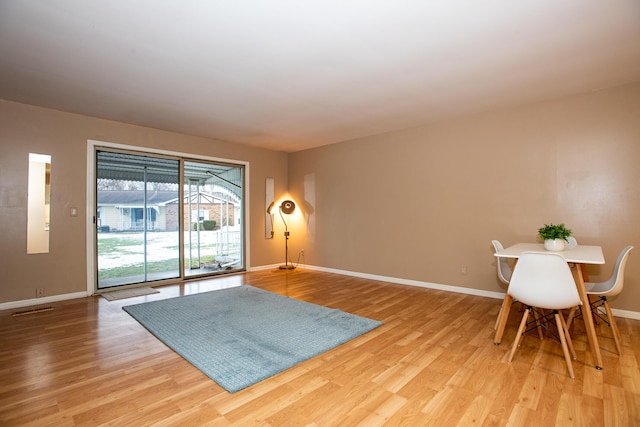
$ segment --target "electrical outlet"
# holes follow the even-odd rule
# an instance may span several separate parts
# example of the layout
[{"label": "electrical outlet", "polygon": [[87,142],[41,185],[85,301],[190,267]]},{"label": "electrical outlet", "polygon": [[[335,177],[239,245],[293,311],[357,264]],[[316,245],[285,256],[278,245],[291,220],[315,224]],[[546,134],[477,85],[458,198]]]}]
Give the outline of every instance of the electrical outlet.
[{"label": "electrical outlet", "polygon": [[463,275],[467,275],[467,267],[468,266],[464,265],[462,267],[461,265],[460,274]]},{"label": "electrical outlet", "polygon": [[45,295],[45,288],[36,288],[36,296],[37,298],[46,296]]}]

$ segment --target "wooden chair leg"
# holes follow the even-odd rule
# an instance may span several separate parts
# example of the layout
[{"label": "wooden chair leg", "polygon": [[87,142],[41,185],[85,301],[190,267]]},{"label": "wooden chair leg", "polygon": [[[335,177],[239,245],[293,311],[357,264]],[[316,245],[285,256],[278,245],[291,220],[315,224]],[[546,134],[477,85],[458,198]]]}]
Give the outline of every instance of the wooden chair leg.
[{"label": "wooden chair leg", "polygon": [[536,309],[532,309],[531,312],[536,324],[539,337],[540,340],[544,340],[544,334],[543,329],[541,325],[541,323],[539,319],[538,313]]},{"label": "wooden chair leg", "polygon": [[578,307],[572,307],[570,310],[566,321],[567,329],[570,329],[572,322],[575,317],[575,313],[576,313]]},{"label": "wooden chair leg", "polygon": [[622,349],[620,335],[618,327],[616,322],[611,308],[606,297],[603,297],[605,308],[607,315],[609,323],[611,327],[615,343],[618,353],[618,355],[622,355]]},{"label": "wooden chair leg", "polygon": [[567,343],[566,335],[566,331],[563,325],[564,322],[561,319],[561,317],[558,311],[555,311],[554,317],[555,317],[558,330],[560,332],[559,335],[561,342],[565,359],[569,372],[571,378],[574,379],[575,375],[573,369],[570,355]]},{"label": "wooden chair leg", "polygon": [[497,317],[494,326],[494,330],[497,330],[503,310],[505,302],[503,299],[503,303],[502,303]]},{"label": "wooden chair leg", "polygon": [[508,360],[510,362],[512,361],[516,350],[525,330],[528,318],[531,308],[527,307],[525,311],[519,326],[514,343],[511,350]]},{"label": "wooden chair leg", "polygon": [[[594,325],[596,326],[600,324],[599,321],[600,318],[598,314],[598,310],[595,303],[596,302],[600,299],[592,295],[587,295],[587,296],[589,303],[589,307],[591,311]],[[605,297],[600,297],[603,298]]]},{"label": "wooden chair leg", "polygon": [[[502,304],[497,317],[496,320],[494,327],[494,330],[497,330],[498,327],[500,322],[500,319],[503,313],[504,307],[506,303],[506,299],[504,299]],[[516,303],[518,301],[512,300],[510,303],[510,305],[512,305]]]},{"label": "wooden chair leg", "polygon": [[577,355],[574,348],[567,324],[564,318],[560,312],[560,319],[562,323],[568,347],[571,353],[572,358],[575,360],[577,359]]}]

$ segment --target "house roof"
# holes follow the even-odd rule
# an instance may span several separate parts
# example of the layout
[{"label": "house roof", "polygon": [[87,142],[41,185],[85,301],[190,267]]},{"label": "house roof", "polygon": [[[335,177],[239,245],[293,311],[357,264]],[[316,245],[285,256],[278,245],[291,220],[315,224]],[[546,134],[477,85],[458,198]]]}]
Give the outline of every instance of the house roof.
[{"label": "house roof", "polygon": [[[144,191],[140,190],[99,190],[97,200],[98,205],[109,205],[140,206],[144,204]],[[177,191],[147,191],[147,204],[155,206],[166,204],[169,201],[173,201],[177,200]]]},{"label": "house roof", "polygon": [[534,0],[512,1],[346,0],[181,1],[169,0],[49,1],[2,0],[0,8],[0,98],[8,100],[161,129],[291,152],[490,110],[542,101],[640,81],[640,2],[632,0]]}]

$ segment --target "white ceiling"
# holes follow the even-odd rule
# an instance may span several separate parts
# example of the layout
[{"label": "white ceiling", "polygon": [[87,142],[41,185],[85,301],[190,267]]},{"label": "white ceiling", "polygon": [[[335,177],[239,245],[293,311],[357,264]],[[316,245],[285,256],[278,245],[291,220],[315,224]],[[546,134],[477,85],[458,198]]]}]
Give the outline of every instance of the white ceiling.
[{"label": "white ceiling", "polygon": [[0,0],[0,98],[124,122],[290,152],[474,113],[565,96],[640,81],[640,0],[621,0],[261,0]]}]

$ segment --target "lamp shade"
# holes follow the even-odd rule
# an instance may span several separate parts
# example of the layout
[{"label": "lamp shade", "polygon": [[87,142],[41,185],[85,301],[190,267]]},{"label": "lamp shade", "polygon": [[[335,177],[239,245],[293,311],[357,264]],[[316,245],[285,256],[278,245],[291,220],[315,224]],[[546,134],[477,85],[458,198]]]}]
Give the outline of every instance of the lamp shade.
[{"label": "lamp shade", "polygon": [[294,202],[290,200],[284,200],[280,206],[281,210],[284,214],[290,214],[294,212],[296,206]]}]

